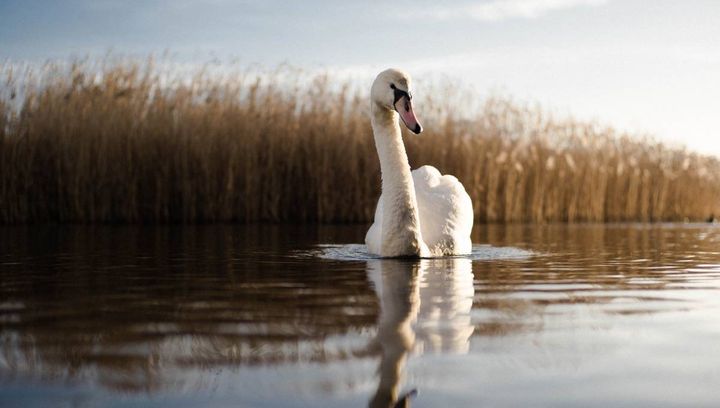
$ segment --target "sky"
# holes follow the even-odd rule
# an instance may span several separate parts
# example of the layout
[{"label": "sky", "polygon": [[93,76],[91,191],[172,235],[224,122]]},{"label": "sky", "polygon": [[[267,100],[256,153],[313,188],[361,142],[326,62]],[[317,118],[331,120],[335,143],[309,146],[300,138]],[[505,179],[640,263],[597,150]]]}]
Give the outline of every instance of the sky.
[{"label": "sky", "polygon": [[700,152],[720,155],[720,0],[460,0],[329,1],[225,0],[64,0],[0,0],[0,60],[38,63],[50,59],[118,54],[137,56],[167,52],[180,61],[202,64],[214,58],[270,67],[285,62],[299,67],[349,73],[370,83],[377,72],[389,66],[404,68],[416,78],[444,77],[456,81],[484,98],[493,92],[511,96],[516,100],[539,104],[551,112],[610,125],[621,130],[652,135],[672,145],[685,145]]}]

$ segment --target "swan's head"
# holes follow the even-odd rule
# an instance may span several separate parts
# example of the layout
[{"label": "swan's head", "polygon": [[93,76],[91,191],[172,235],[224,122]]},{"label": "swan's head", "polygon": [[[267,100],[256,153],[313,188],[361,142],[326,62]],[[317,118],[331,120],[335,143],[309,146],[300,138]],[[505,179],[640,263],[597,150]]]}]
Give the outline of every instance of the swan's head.
[{"label": "swan's head", "polygon": [[413,132],[417,134],[422,133],[422,128],[415,115],[412,109],[411,81],[410,76],[401,70],[393,69],[388,69],[378,74],[371,88],[371,98],[373,103],[380,107],[391,110],[397,111],[404,124]]}]

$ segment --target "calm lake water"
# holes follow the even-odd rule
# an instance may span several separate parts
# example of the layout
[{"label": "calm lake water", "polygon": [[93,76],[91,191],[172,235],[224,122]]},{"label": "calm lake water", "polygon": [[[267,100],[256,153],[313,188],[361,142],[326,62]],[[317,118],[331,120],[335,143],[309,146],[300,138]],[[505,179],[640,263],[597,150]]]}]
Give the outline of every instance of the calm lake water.
[{"label": "calm lake water", "polygon": [[720,406],[720,227],[713,225],[626,225],[475,226],[472,257],[415,261],[371,259],[358,244],[364,239],[365,227],[234,226],[154,227],[102,226],[0,228],[0,405],[4,407],[198,407],[385,407],[408,394],[413,407],[521,407]]}]

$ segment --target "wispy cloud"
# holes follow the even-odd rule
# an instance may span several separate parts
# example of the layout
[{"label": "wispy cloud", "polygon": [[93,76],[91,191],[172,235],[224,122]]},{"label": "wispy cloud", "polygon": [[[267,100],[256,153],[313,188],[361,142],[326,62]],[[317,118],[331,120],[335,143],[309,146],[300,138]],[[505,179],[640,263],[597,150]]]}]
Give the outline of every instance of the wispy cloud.
[{"label": "wispy cloud", "polygon": [[486,2],[446,6],[438,6],[427,8],[415,14],[427,19],[443,20],[458,19],[472,19],[480,21],[499,21],[509,19],[523,18],[527,19],[536,18],[554,11],[579,7],[597,6],[605,4],[609,0],[491,0]]}]

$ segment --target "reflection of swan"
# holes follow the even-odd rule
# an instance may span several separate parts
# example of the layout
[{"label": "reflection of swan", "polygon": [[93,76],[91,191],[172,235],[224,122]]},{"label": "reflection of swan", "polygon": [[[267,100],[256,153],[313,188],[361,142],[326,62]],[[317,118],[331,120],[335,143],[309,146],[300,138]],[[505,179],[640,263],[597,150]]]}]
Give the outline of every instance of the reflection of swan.
[{"label": "reflection of swan", "polygon": [[471,253],[470,234],[473,222],[472,203],[463,186],[454,176],[440,174],[433,166],[424,166],[411,173],[399,126],[398,115],[413,133],[420,133],[422,129],[412,110],[409,76],[401,71],[390,69],[379,73],[371,88],[371,118],[375,141],[380,161],[382,177],[382,194],[377,205],[374,223],[367,232],[366,239],[368,250],[372,253],[387,257],[400,256],[435,256]]},{"label": "reflection of swan", "polygon": [[382,355],[379,369],[380,381],[375,395],[369,405],[373,408],[394,406],[398,399],[398,387],[400,382],[401,372],[407,354],[413,347],[415,336],[411,326],[417,314],[418,298],[417,276],[419,272],[418,264],[397,260],[371,261],[368,265],[368,274],[373,283],[378,294],[380,305],[380,314],[378,324],[378,331],[376,340],[381,349]]},{"label": "reflection of swan", "polygon": [[382,353],[379,371],[380,380],[377,391],[370,403],[370,407],[392,407],[412,395],[413,391],[398,399],[398,390],[403,368],[408,352],[430,350],[460,352],[467,352],[469,338],[474,331],[469,318],[474,293],[471,263],[469,259],[433,259],[416,262],[399,260],[373,260],[368,263],[368,277],[372,282],[379,299],[380,312],[376,342]]},{"label": "reflection of swan", "polygon": [[421,302],[418,315],[416,331],[417,336],[416,347],[420,351],[466,353],[469,348],[469,339],[474,330],[470,314],[472,307],[474,293],[472,267],[470,259],[449,258],[451,259],[434,259],[421,261],[421,268],[423,272],[420,284],[420,298]]}]

